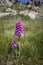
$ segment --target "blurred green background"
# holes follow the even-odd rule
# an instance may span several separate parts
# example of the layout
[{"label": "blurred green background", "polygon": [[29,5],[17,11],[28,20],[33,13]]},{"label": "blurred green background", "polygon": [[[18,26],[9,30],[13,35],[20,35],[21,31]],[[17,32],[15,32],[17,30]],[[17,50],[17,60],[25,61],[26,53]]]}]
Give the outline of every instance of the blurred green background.
[{"label": "blurred green background", "polygon": [[[43,19],[38,18],[37,20],[37,18],[33,20],[31,19],[27,16],[22,16],[18,14],[14,16],[11,15],[4,17],[0,19],[0,65],[43,65]],[[14,32],[15,34],[15,25],[17,21],[23,22],[22,23],[24,31],[24,36],[20,38],[22,39],[20,40],[21,46],[21,55],[19,59],[18,56],[16,60],[15,56],[16,58],[15,51],[14,50],[16,49],[12,49],[11,44],[12,39],[19,39],[17,38],[19,37],[15,36]],[[26,7],[21,7],[21,9],[19,9],[19,6],[13,6],[10,8],[18,10],[18,12],[25,9],[31,10]],[[6,8],[7,7],[0,7],[0,11],[4,11]]]}]

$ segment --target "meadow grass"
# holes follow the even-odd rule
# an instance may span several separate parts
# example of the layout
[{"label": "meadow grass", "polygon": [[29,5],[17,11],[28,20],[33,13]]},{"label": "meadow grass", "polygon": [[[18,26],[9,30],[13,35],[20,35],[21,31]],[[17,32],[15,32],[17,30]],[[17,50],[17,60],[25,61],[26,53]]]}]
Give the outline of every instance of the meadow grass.
[{"label": "meadow grass", "polygon": [[[35,20],[32,20],[26,16],[27,17],[18,15],[16,16],[8,16],[0,19],[0,65],[7,65],[8,57],[8,55],[10,55],[10,59],[9,57],[10,61],[9,62],[11,61],[12,65],[43,65],[43,20],[40,20],[36,18]],[[21,45],[21,54],[19,59],[18,56],[16,60],[15,56],[16,57],[14,52],[16,52],[14,50],[16,49],[12,49],[11,44],[12,40],[14,39],[18,39],[18,38],[15,34],[15,25],[17,21],[23,22],[22,23],[24,31],[24,35],[25,36],[21,37],[20,41]],[[12,62],[13,62],[13,63],[12,64]]]}]

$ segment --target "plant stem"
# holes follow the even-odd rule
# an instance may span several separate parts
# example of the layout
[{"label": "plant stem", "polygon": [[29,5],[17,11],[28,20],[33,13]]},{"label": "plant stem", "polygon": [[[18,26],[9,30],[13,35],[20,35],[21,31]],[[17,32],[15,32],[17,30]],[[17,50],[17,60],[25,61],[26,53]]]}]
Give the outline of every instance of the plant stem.
[{"label": "plant stem", "polygon": [[19,37],[19,58],[20,56],[20,35]]}]

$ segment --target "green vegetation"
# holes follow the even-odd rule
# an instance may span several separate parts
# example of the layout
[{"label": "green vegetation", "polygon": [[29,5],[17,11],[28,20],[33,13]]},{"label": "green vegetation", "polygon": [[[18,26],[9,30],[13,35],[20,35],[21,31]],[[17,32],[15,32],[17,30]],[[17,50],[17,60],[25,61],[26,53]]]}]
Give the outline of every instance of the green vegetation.
[{"label": "green vegetation", "polygon": [[[8,59],[8,57],[10,54],[9,61],[11,64],[12,65],[43,65],[43,20],[38,19],[32,20],[30,18],[23,16],[18,15],[14,16],[10,16],[10,15],[6,17],[0,19],[0,65],[7,65]],[[16,37],[14,33],[15,33],[15,23],[18,21],[22,22],[24,31],[24,35],[25,36],[21,37],[21,42],[20,40],[21,44],[21,54],[20,58],[17,57],[16,59],[15,53],[15,49],[12,49],[11,44],[12,39],[16,39],[19,37]],[[9,65],[9,64],[8,63],[8,65]]]}]

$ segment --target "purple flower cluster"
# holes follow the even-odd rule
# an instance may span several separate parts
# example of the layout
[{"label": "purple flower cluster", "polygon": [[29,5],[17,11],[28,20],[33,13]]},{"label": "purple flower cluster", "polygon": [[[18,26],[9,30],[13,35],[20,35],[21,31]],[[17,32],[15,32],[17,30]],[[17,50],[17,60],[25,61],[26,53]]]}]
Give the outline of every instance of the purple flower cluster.
[{"label": "purple flower cluster", "polygon": [[12,48],[17,47],[17,40],[12,40]]},{"label": "purple flower cluster", "polygon": [[[20,37],[21,36],[23,36],[23,27],[21,22],[16,22],[15,34],[16,35]],[[12,40],[12,48],[18,47],[17,46],[17,40]]]},{"label": "purple flower cluster", "polygon": [[21,22],[16,22],[16,24],[15,35],[20,36],[24,35],[23,34],[23,27]]}]

